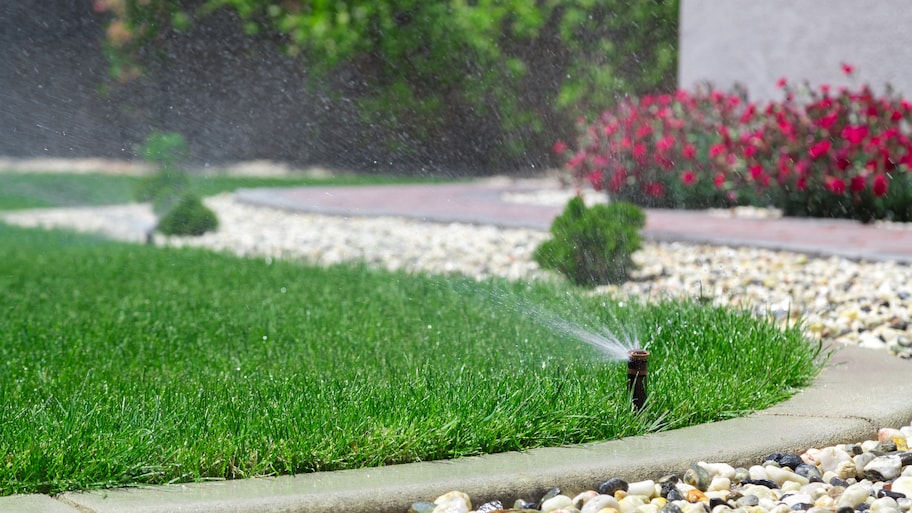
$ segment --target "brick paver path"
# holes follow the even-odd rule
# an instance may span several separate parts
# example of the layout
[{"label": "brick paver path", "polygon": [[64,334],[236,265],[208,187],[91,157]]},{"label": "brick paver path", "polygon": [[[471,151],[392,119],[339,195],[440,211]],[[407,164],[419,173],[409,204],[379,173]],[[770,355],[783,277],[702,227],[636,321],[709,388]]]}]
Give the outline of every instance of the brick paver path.
[{"label": "brick paver path", "polygon": [[[534,185],[504,181],[489,180],[467,183],[428,185],[401,185],[346,187],[312,187],[251,189],[239,191],[238,198],[246,202],[300,211],[347,216],[389,216],[406,217],[435,222],[461,222],[491,224],[506,227],[524,227],[546,230],[563,207],[507,202],[502,195],[509,192],[531,192],[542,189],[541,183]],[[802,252],[817,255],[834,255],[867,260],[894,260],[912,264],[912,227],[877,224],[864,225],[851,220],[805,219],[792,218],[766,219],[721,217],[708,212],[649,209],[647,213],[647,222],[643,235],[652,240],[758,247]]]}]

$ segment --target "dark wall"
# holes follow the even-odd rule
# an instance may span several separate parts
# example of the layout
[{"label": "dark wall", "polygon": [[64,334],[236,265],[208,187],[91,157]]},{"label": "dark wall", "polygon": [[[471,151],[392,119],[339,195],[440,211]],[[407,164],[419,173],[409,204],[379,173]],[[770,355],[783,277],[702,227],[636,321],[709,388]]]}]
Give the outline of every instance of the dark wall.
[{"label": "dark wall", "polygon": [[122,86],[108,76],[109,64],[101,51],[106,19],[92,11],[91,1],[63,0],[5,0],[0,3],[0,155],[12,157],[84,157],[131,158],[137,145],[153,130],[178,131],[186,136],[196,163],[217,163],[266,158],[301,165],[319,165],[364,170],[422,172],[422,155],[404,157],[388,150],[370,128],[361,123],[351,101],[345,99],[345,88],[356,88],[357,77],[341,73],[320,91],[308,85],[305,65],[280,54],[274,41],[246,38],[230,13],[212,15],[186,33],[171,33],[151,47],[154,65],[144,77]]},{"label": "dark wall", "polygon": [[91,13],[88,2],[64,1],[29,2],[22,0],[8,0],[0,3],[0,154],[18,157],[50,156],[73,157],[97,156],[123,157],[124,128],[115,121],[116,108],[96,93],[106,74],[108,64],[101,54],[98,42],[104,33],[99,18]]}]

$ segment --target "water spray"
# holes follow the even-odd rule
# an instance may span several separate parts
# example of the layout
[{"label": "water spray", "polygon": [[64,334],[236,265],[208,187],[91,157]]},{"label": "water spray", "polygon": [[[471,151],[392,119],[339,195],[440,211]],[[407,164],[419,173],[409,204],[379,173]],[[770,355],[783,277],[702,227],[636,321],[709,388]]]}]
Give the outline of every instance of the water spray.
[{"label": "water spray", "polygon": [[627,387],[628,393],[631,393],[632,403],[637,412],[641,411],[645,404],[647,395],[647,381],[649,352],[641,349],[628,350],[628,372]]}]

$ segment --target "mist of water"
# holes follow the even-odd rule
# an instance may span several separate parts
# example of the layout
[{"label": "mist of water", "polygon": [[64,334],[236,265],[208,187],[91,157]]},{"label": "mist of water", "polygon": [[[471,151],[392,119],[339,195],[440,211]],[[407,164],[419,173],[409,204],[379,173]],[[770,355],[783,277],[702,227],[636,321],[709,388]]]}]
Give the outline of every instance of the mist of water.
[{"label": "mist of water", "polygon": [[587,325],[581,325],[572,323],[552,312],[546,311],[540,308],[533,308],[530,312],[537,321],[552,331],[575,339],[585,343],[598,350],[606,359],[615,360],[628,360],[628,352],[635,349],[643,349],[636,335],[627,330],[613,332],[605,327],[593,328]]}]

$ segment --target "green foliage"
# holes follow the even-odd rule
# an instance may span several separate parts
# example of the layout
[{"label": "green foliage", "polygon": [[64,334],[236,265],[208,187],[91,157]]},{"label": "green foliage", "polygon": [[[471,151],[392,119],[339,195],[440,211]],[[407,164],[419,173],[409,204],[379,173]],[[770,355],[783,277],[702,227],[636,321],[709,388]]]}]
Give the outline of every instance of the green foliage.
[{"label": "green foliage", "polygon": [[552,224],[551,231],[553,237],[536,248],[534,259],[544,269],[555,270],[565,275],[576,285],[591,286],[610,283],[621,283],[629,279],[630,273],[636,267],[631,255],[640,248],[640,230],[645,224],[645,215],[641,209],[629,203],[619,202],[587,208],[580,196],[569,201],[564,211]]},{"label": "green foliage", "polygon": [[358,87],[339,93],[353,96],[366,123],[392,148],[440,147],[440,141],[455,141],[488,159],[548,158],[546,149],[557,135],[568,134],[578,116],[608,108],[622,95],[672,90],[675,85],[678,0],[635,1],[631,0],[481,0],[470,2],[463,0],[355,0],[347,2],[275,2],[271,0],[205,0],[202,5],[180,0],[151,0],[141,3],[134,2],[113,22],[128,28],[130,34],[120,46],[109,44],[118,56],[111,61],[121,67],[126,54],[141,60],[143,47],[151,45],[152,37],[166,37],[168,22],[175,31],[182,31],[218,10],[230,10],[239,17],[246,35],[273,38],[288,55],[300,56],[317,83],[338,71],[357,77]]},{"label": "green foliage", "polygon": [[134,195],[135,200],[141,202],[152,202],[154,212],[159,215],[163,215],[171,209],[189,189],[189,179],[184,171],[173,167],[163,167],[150,176],[143,179],[136,184]]},{"label": "green foliage", "polygon": [[156,230],[166,235],[175,235],[198,236],[210,231],[214,231],[218,226],[218,221],[214,212],[204,205],[198,197],[192,194],[185,194],[158,222]]},{"label": "green foliage", "polygon": [[189,151],[187,143],[185,139],[180,133],[155,131],[148,136],[144,144],[140,147],[139,152],[141,157],[150,162],[158,164],[163,167],[175,167],[178,162],[189,157]]},{"label": "green foliage", "polygon": [[141,202],[151,202],[155,213],[160,217],[156,230],[166,235],[190,235],[197,236],[217,228],[218,222],[216,214],[203,204],[198,196],[191,192],[190,180],[185,171],[177,167],[176,163],[188,156],[188,148],[184,137],[178,133],[152,132],[138,152],[145,159],[159,165],[159,169],[153,174],[137,183],[134,192],[134,198]]}]

